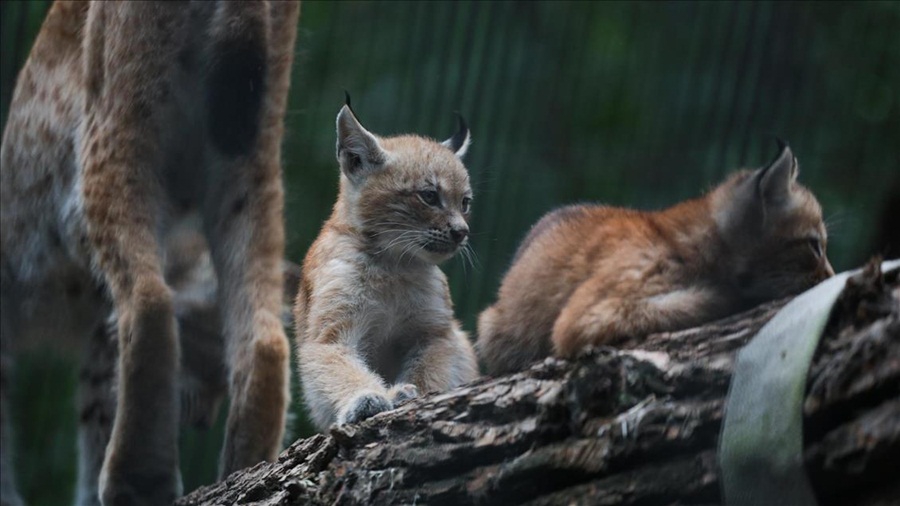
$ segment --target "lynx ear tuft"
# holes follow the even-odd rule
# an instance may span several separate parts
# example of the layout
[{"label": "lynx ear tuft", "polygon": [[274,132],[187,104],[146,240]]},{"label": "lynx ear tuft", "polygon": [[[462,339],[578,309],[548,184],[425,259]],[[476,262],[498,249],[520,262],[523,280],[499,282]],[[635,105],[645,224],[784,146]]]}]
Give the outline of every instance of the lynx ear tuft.
[{"label": "lynx ear tuft", "polygon": [[749,230],[763,230],[758,227],[765,227],[769,217],[787,211],[790,207],[793,200],[793,185],[797,175],[797,162],[789,146],[778,139],[779,152],[773,161],[751,173],[737,184],[722,203],[716,212],[716,220],[721,230],[740,231],[745,234]]},{"label": "lynx ear tuft", "polygon": [[[784,149],[788,147],[787,143],[782,139],[779,137],[775,136],[775,140],[778,147],[779,152],[783,151]],[[348,106],[349,104],[349,94],[348,96]]]},{"label": "lynx ear tuft", "polygon": [[758,170],[754,177],[757,182],[757,193],[765,206],[783,205],[789,202],[792,190],[792,186],[797,176],[797,161],[788,145],[779,139],[778,142],[780,151],[777,157],[767,166]]},{"label": "lynx ear tuft", "polygon": [[386,156],[376,137],[362,126],[350,108],[348,95],[348,103],[341,108],[336,120],[337,134],[336,155],[343,173],[353,182],[358,184],[370,173],[379,168],[384,163]]},{"label": "lynx ear tuft", "polygon": [[458,121],[458,130],[452,137],[441,143],[456,154],[457,157],[462,158],[466,153],[471,142],[471,135],[465,120],[457,111],[456,114]]}]

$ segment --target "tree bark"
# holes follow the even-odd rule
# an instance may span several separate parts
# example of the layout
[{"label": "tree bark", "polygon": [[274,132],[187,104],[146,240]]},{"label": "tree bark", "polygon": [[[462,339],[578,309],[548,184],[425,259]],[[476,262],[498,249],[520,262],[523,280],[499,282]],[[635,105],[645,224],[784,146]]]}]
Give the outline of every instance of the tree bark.
[{"label": "tree bark", "polygon": [[[689,330],[656,334],[589,351],[572,362],[550,358],[524,372],[500,378],[488,378],[450,392],[425,396],[354,426],[345,426],[293,443],[275,463],[264,463],[229,476],[225,481],[198,490],[178,501],[180,505],[254,504],[265,505],[316,504],[616,504],[722,504],[716,453],[724,403],[736,353],[788,300],[767,303],[745,313]],[[900,481],[896,477],[900,455],[900,288],[897,270],[884,277],[872,263],[864,273],[851,279],[835,309],[809,372],[804,414],[805,464],[820,504],[888,505],[900,502]]]}]

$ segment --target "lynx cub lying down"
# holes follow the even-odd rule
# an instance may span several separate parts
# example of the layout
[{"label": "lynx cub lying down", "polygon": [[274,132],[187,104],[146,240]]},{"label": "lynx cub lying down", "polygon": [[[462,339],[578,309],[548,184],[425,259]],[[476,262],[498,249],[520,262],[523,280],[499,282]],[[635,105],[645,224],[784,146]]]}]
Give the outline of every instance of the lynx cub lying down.
[{"label": "lynx cub lying down", "polygon": [[827,237],[819,204],[811,192],[796,182],[798,164],[789,147],[783,146],[777,158],[763,169],[736,173],[706,195],[655,213],[593,205],[570,206],[552,212],[536,223],[521,245],[501,285],[497,302],[479,316],[477,351],[489,374],[497,375],[519,370],[550,354],[569,356],[588,345],[612,342],[619,338],[684,328],[747,309],[761,302],[801,292],[834,273],[825,255]]},{"label": "lynx cub lying down", "polygon": [[452,256],[467,243],[471,191],[468,174],[460,160],[469,146],[469,133],[460,117],[460,131],[442,144],[419,136],[378,137],[362,127],[351,110],[348,103],[337,116],[337,156],[341,171],[339,195],[332,214],[306,256],[295,308],[300,373],[305,401],[314,423],[320,428],[362,420],[421,393],[448,389],[477,378],[478,371],[473,348],[454,317],[446,277],[436,265]]}]

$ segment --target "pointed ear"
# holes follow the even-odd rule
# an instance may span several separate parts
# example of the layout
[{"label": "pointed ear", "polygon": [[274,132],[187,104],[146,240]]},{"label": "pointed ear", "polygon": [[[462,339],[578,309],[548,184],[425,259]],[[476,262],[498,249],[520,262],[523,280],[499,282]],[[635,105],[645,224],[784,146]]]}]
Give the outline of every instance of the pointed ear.
[{"label": "pointed ear", "polygon": [[758,170],[754,176],[757,186],[757,194],[765,207],[786,205],[790,200],[792,192],[792,186],[797,176],[797,161],[789,147],[779,140],[780,154],[767,166]]},{"label": "pointed ear", "polygon": [[756,170],[740,181],[720,204],[716,212],[716,220],[721,230],[727,233],[734,232],[745,235],[749,233],[760,233],[766,225],[768,216],[779,213],[787,208],[792,199],[792,185],[797,175],[797,162],[790,148],[779,140],[779,153],[773,161],[764,167]]},{"label": "pointed ear", "polygon": [[377,169],[384,163],[386,156],[376,137],[364,128],[359,122],[347,103],[340,111],[336,120],[337,134],[336,153],[341,169],[348,178],[355,183],[362,181],[368,174]]},{"label": "pointed ear", "polygon": [[458,120],[458,130],[452,137],[441,143],[456,154],[457,157],[462,158],[466,153],[471,142],[471,137],[470,132],[464,119],[459,113],[456,113]]}]

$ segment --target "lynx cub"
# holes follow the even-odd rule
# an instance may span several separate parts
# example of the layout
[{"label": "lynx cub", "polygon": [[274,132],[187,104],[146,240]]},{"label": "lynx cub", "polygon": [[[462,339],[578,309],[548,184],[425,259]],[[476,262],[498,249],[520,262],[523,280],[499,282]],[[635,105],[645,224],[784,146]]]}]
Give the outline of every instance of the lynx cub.
[{"label": "lynx cub", "polygon": [[612,342],[618,338],[684,328],[746,309],[764,301],[797,293],[834,274],[825,254],[826,236],[820,206],[811,192],[797,183],[797,161],[788,147],[783,146],[777,158],[766,167],[733,175],[707,195],[655,213],[600,206],[571,206],[550,213],[535,225],[521,245],[499,291],[498,301],[479,316],[477,349],[481,360],[492,376],[518,370],[551,353],[569,357],[586,345]]},{"label": "lynx cub", "polygon": [[295,308],[300,373],[305,401],[314,422],[320,428],[363,420],[421,392],[445,390],[477,378],[475,352],[454,317],[446,278],[437,265],[466,245],[471,194],[468,174],[460,160],[469,146],[469,133],[460,117],[460,131],[442,144],[419,136],[378,137],[362,127],[351,110],[348,103],[337,116],[337,156],[341,172],[339,196],[331,216],[306,256]]},{"label": "lynx cub", "polygon": [[[275,458],[280,446],[288,400],[288,343],[281,323],[283,230],[280,146],[299,7],[297,2],[58,2],[53,4],[17,83],[2,144],[0,278],[0,325],[4,355],[14,344],[41,338],[58,340],[69,334],[88,342],[81,392],[79,504],[124,504],[169,505],[180,493],[177,430],[181,415],[201,421],[213,411],[221,376],[227,376],[231,400],[221,460],[221,474]],[[177,325],[219,307],[224,337],[222,354],[192,339],[198,330]],[[204,235],[190,247],[171,246],[172,227],[190,212],[196,212]],[[9,444],[2,445],[2,503],[21,504],[11,475]],[[105,345],[107,316],[118,338],[118,365],[106,364],[117,355]],[[210,372],[213,390],[197,396],[193,385],[210,379],[195,374],[192,364]],[[208,259],[210,278],[189,279],[203,257]],[[113,426],[91,418],[115,405]],[[9,357],[3,356],[3,386],[7,385]],[[116,375],[116,399],[111,398],[111,376]],[[213,306],[205,302],[212,292],[219,294]],[[178,392],[185,394],[183,411]]]}]

